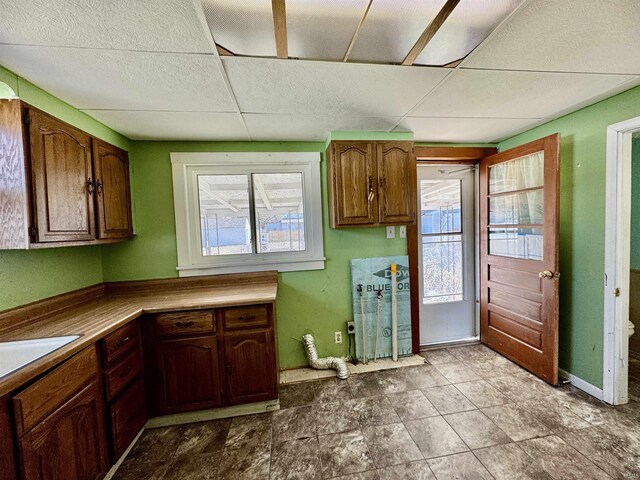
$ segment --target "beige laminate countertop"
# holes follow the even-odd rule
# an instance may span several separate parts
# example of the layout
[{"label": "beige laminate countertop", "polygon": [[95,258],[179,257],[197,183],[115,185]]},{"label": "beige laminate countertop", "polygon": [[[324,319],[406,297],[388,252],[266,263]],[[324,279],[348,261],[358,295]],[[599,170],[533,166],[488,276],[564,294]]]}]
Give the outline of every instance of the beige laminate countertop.
[{"label": "beige laminate countertop", "polygon": [[168,288],[160,286],[143,292],[121,293],[111,293],[63,312],[54,314],[30,323],[23,322],[14,329],[4,328],[0,334],[0,342],[72,335],[80,335],[80,338],[0,379],[0,397],[14,390],[88,346],[96,342],[108,334],[145,313],[213,308],[270,303],[275,302],[277,290],[277,281],[229,285],[201,286],[190,288]]}]

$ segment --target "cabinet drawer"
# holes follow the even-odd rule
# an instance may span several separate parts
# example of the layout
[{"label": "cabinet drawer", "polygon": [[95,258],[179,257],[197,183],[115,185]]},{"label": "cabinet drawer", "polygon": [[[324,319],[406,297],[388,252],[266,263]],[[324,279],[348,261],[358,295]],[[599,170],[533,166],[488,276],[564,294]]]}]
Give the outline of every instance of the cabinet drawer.
[{"label": "cabinet drawer", "polygon": [[107,399],[110,400],[120,393],[129,383],[141,374],[142,370],[142,365],[140,351],[137,349],[132,351],[124,357],[116,364],[106,372],[104,376],[105,380],[105,390],[107,395]]},{"label": "cabinet drawer", "polygon": [[91,346],[82,351],[49,373],[13,398],[18,435],[22,435],[63,403],[68,400],[70,396],[88,382],[98,377],[98,362],[95,346]]},{"label": "cabinet drawer", "polygon": [[140,379],[125,391],[123,395],[110,407],[110,412],[114,462],[121,456],[145,424],[147,419],[145,403],[145,393],[143,380]]},{"label": "cabinet drawer", "polygon": [[224,321],[224,326],[226,330],[262,327],[266,327],[270,325],[269,305],[257,305],[255,306],[248,306],[228,308],[224,309],[223,313]]},{"label": "cabinet drawer", "polygon": [[190,312],[179,312],[159,314],[155,316],[154,322],[155,332],[157,336],[197,335],[215,332],[215,325],[213,311],[192,311]]},{"label": "cabinet drawer", "polygon": [[111,333],[103,339],[103,353],[104,363],[108,364],[135,348],[135,349],[139,349],[140,339],[139,327],[137,322],[130,322],[130,323]]}]

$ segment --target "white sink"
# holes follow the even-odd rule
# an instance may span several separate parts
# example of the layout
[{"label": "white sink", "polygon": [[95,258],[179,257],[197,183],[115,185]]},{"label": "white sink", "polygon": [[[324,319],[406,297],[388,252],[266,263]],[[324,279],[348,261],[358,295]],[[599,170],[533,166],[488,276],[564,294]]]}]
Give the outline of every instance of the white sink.
[{"label": "white sink", "polygon": [[7,342],[0,342],[0,378],[9,374],[40,358],[45,356],[79,338],[79,335],[66,336]]}]

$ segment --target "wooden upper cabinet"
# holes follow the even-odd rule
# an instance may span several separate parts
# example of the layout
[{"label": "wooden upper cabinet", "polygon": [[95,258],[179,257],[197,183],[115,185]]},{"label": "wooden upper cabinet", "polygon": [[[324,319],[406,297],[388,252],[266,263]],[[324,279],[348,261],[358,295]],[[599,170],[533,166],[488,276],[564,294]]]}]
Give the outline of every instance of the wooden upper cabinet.
[{"label": "wooden upper cabinet", "polygon": [[39,111],[30,111],[29,139],[33,185],[34,223],[37,227],[34,235],[38,242],[49,242],[91,240],[95,238],[94,199],[94,185],[91,150],[91,137],[87,134]]},{"label": "wooden upper cabinet", "polygon": [[413,153],[413,144],[408,142],[377,144],[378,192],[379,224],[409,224],[415,222],[416,200],[416,165]]},{"label": "wooden upper cabinet", "polygon": [[377,193],[377,176],[374,144],[366,142],[334,142],[330,147],[328,174],[331,183],[330,192],[330,223],[332,228],[340,226],[355,226],[374,225],[377,221],[376,197]]},{"label": "wooden upper cabinet", "polygon": [[94,139],[93,144],[97,216],[97,237],[106,239],[123,238],[131,237],[133,231],[132,226],[129,175],[129,161],[127,152],[103,141]]},{"label": "wooden upper cabinet", "polygon": [[94,138],[86,133],[18,100],[0,99],[0,202],[0,249],[22,249],[104,243],[131,238],[132,230],[128,159],[127,152]]},{"label": "wooden upper cabinet", "polygon": [[332,142],[327,153],[328,163],[328,179],[330,222],[332,228],[356,226],[403,225],[415,223],[416,213],[416,165],[413,150],[413,142],[381,142],[342,141]]}]

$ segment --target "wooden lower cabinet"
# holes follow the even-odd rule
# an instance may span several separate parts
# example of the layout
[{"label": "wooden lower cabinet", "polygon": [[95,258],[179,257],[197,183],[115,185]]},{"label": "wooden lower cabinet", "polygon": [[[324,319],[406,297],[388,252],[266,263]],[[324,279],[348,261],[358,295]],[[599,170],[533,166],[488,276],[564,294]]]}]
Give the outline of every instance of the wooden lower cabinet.
[{"label": "wooden lower cabinet", "polygon": [[117,400],[113,402],[109,408],[109,413],[111,429],[112,445],[112,460],[115,463],[133,441],[137,435],[144,426],[147,420],[147,413],[146,408],[144,382],[140,379],[126,390]]},{"label": "wooden lower cabinet", "polygon": [[273,343],[270,330],[260,330],[262,331],[248,332],[228,333],[224,335],[225,364],[229,403],[233,405],[245,403],[269,400],[277,397],[275,357],[273,349]]},{"label": "wooden lower cabinet", "polygon": [[220,382],[218,362],[217,336],[204,336],[200,337],[158,341],[155,346],[157,377],[151,380],[156,383],[155,409],[157,414],[168,414],[216,407],[220,405]]},{"label": "wooden lower cabinet", "polygon": [[22,480],[85,480],[102,478],[108,467],[107,449],[104,422],[104,412],[102,396],[98,383],[92,382],[41,421],[18,441],[22,463]]}]

